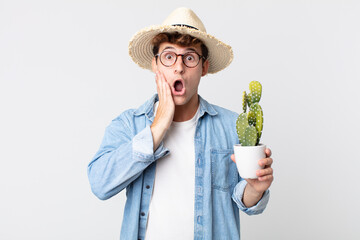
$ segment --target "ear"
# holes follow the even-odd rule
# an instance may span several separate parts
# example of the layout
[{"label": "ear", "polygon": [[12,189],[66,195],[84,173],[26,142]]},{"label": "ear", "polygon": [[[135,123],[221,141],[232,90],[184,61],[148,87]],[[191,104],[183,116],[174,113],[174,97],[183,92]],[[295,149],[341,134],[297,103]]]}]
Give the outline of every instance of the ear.
[{"label": "ear", "polygon": [[207,59],[203,64],[202,72],[202,76],[205,76],[207,74],[209,66],[209,62]]},{"label": "ear", "polygon": [[155,74],[157,71],[157,62],[155,57],[153,57],[152,62],[152,70]]}]

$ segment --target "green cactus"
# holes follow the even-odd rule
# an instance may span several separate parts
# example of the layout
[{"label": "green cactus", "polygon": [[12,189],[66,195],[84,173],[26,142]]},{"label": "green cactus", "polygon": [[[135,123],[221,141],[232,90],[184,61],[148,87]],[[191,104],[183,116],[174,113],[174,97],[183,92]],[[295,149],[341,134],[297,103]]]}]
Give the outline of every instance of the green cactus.
[{"label": "green cactus", "polygon": [[236,124],[237,133],[239,137],[240,143],[244,142],[245,140],[245,131],[248,126],[248,119],[246,113],[241,113],[237,119]]},{"label": "green cactus", "polygon": [[245,113],[247,109],[247,99],[246,101],[247,97],[246,92],[245,90],[243,93],[243,99],[242,97],[243,103],[243,112]]},{"label": "green cactus", "polygon": [[256,144],[256,146],[259,142],[262,134],[263,126],[263,112],[261,106],[257,103],[256,103],[252,105],[252,108],[255,114],[255,122],[254,126],[256,127],[258,140]]},{"label": "green cactus", "polygon": [[248,119],[248,121],[249,125],[250,125],[254,126],[256,122],[256,116],[254,111],[250,108],[250,109],[247,115]]},{"label": "green cactus", "polygon": [[260,83],[256,81],[251,81],[253,82],[250,82],[249,86],[251,97],[252,103],[258,103],[260,100],[261,99],[262,87]]},{"label": "green cactus", "polygon": [[247,126],[245,132],[245,139],[244,146],[255,146],[257,141],[257,131],[255,127],[256,126]]},{"label": "green cactus", "polygon": [[[256,81],[252,81],[249,85],[250,93],[246,95],[246,91],[243,92],[243,110],[244,112],[240,114],[236,122],[236,127],[239,140],[242,146],[255,146],[259,144],[262,133],[263,127],[263,112],[259,102],[261,98],[262,91],[262,87],[260,83]],[[249,112],[246,114],[247,104],[249,107]]]},{"label": "green cactus", "polygon": [[247,95],[246,102],[247,102],[249,109],[252,103],[252,101],[251,94]]}]

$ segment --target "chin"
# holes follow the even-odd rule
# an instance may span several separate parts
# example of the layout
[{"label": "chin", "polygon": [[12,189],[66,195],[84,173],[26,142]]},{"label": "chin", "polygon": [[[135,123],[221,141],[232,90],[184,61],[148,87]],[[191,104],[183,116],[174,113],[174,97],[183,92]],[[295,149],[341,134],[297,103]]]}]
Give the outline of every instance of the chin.
[{"label": "chin", "polygon": [[196,97],[199,95],[197,94],[190,96],[185,94],[181,96],[173,96],[173,99],[176,106],[181,106],[186,105],[193,101],[195,101],[195,97]]},{"label": "chin", "polygon": [[173,96],[174,101],[175,105],[179,106],[184,105],[189,102],[188,99],[187,99],[183,96]]}]

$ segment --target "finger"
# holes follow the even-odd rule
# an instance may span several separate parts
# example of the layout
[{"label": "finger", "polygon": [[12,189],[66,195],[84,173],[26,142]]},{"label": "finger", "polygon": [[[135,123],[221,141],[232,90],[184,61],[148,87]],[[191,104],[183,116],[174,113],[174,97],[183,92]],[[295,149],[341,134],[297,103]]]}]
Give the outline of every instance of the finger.
[{"label": "finger", "polygon": [[265,149],[266,157],[270,157],[272,154],[271,150],[268,148]]},{"label": "finger", "polygon": [[159,76],[161,80],[163,93],[167,95],[168,96],[172,95],[171,94],[171,90],[170,85],[167,81],[163,73],[159,72]]},{"label": "finger", "polygon": [[257,170],[256,174],[258,177],[262,177],[268,175],[273,175],[273,169],[271,168],[267,168],[265,169]]},{"label": "finger", "polygon": [[231,160],[235,163],[236,163],[234,154],[231,155]]},{"label": "finger", "polygon": [[260,160],[259,159],[258,164],[262,167],[266,167],[266,166],[270,167],[272,165],[273,161],[273,159],[271,158],[265,158]]},{"label": "finger", "polygon": [[160,91],[161,93],[160,89],[161,89],[159,76],[159,72],[157,71],[155,76],[155,80],[157,88],[157,91],[160,96]]},{"label": "finger", "polygon": [[165,87],[167,95],[170,97],[172,96],[171,88],[170,84],[166,81],[165,82],[166,87],[165,85]]},{"label": "finger", "polygon": [[161,72],[159,72],[159,77],[161,82],[163,83],[167,83],[166,79],[163,73]]},{"label": "finger", "polygon": [[158,86],[159,80],[158,71],[156,71],[155,76],[155,81]]},{"label": "finger", "polygon": [[260,181],[271,181],[271,183],[274,179],[273,175],[268,175],[260,177],[257,179]]},{"label": "finger", "polygon": [[166,82],[162,73],[160,72],[158,72],[158,77],[160,92],[162,93],[160,93],[163,99],[167,99],[166,98],[168,94],[167,93],[167,89]]}]

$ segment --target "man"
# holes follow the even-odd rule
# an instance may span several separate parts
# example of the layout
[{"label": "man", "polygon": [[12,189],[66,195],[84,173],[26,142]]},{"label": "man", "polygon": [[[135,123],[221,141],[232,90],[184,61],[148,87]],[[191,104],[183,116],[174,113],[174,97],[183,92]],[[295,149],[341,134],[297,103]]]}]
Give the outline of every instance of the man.
[{"label": "man", "polygon": [[266,167],[257,173],[258,179],[242,179],[238,174],[233,154],[233,145],[238,143],[235,125],[237,114],[228,110],[208,103],[198,95],[198,87],[202,76],[222,70],[231,63],[233,54],[230,47],[207,33],[200,19],[190,9],[180,8],[172,13],[162,25],[149,27],[137,33],[129,43],[129,52],[134,61],[142,67],[154,71],[158,93],[139,108],[126,111],[112,121],[106,130],[104,138],[99,150],[88,166],[88,175],[92,190],[97,197],[104,200],[115,195],[125,188],[127,197],[121,234],[122,239],[240,239],[239,209],[250,215],[261,213],[265,208],[269,198],[269,188],[273,180],[271,150],[266,150],[267,158],[260,160],[259,165]]}]

